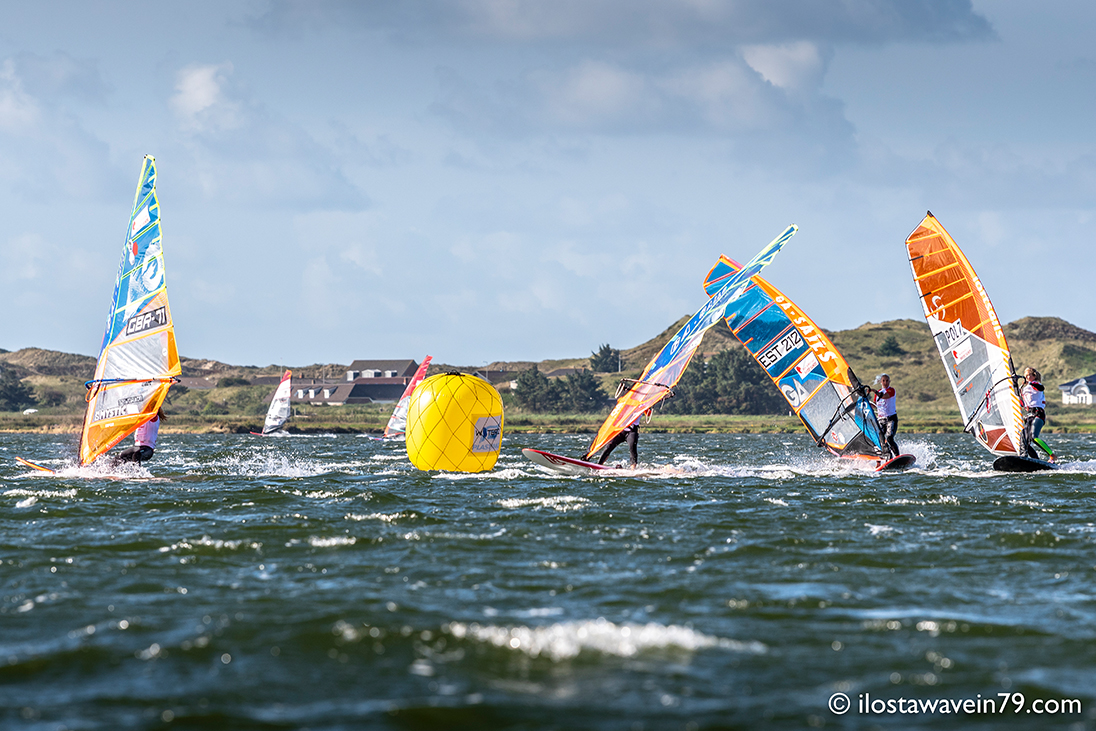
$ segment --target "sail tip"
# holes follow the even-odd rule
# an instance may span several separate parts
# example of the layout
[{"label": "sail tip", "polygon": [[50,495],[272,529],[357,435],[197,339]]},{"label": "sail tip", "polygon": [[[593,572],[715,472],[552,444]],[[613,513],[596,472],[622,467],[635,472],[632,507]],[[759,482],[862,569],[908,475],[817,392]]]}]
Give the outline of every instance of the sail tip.
[{"label": "sail tip", "polygon": [[929,217],[934,217],[930,210],[927,210],[926,215]]}]

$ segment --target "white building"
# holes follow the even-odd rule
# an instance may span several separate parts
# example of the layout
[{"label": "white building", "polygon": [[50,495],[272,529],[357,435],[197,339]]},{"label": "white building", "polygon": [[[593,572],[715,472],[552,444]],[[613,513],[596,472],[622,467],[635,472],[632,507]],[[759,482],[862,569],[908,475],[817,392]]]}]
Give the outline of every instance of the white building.
[{"label": "white building", "polygon": [[1063,384],[1059,385],[1059,388],[1062,392],[1062,403],[1066,405],[1074,404],[1093,405],[1093,393],[1096,392],[1096,374]]}]

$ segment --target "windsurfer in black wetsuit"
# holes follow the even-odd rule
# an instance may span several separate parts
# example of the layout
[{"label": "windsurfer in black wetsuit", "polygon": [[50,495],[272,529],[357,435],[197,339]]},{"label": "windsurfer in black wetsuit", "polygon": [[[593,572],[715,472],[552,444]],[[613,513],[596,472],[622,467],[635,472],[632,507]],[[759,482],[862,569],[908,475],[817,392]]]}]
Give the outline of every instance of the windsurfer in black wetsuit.
[{"label": "windsurfer in black wetsuit", "polygon": [[[598,462],[601,466],[606,462],[611,452],[622,443],[627,442],[629,448],[631,469],[635,469],[638,464],[638,449],[639,423],[644,415],[650,416],[651,410],[649,409],[637,416],[633,423],[617,434],[608,442]],[[588,454],[583,459],[588,462],[593,456]]]},{"label": "windsurfer in black wetsuit", "polygon": [[135,445],[119,452],[114,458],[119,462],[141,462],[151,459],[154,453],[160,424],[164,417],[162,409],[158,409],[156,415],[150,420],[141,425],[134,433]]}]

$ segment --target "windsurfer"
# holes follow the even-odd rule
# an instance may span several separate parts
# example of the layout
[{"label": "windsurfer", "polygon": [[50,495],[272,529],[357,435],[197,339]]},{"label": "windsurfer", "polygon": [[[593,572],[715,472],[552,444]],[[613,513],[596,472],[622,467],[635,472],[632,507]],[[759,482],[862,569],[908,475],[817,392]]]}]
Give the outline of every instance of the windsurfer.
[{"label": "windsurfer", "polygon": [[116,459],[121,462],[138,462],[146,461],[152,458],[157,440],[160,423],[165,418],[161,407],[152,419],[146,422],[134,431],[135,446],[128,448],[117,454]]},{"label": "windsurfer", "polygon": [[[651,417],[652,409],[647,409],[646,411],[638,415],[633,423],[613,437],[606,446],[598,462],[601,466],[606,462],[611,452],[622,443],[627,442],[629,448],[631,469],[635,469],[638,464],[638,451],[639,423],[643,416]],[[588,461],[593,455],[588,455],[584,458]]]},{"label": "windsurfer", "polygon": [[878,390],[872,390],[873,394],[877,417],[883,434],[884,442],[891,453],[891,458],[899,456],[900,451],[894,437],[897,431],[896,398],[895,390],[890,384],[889,374],[882,374],[879,378],[882,388]]},{"label": "windsurfer", "polygon": [[1045,441],[1040,438],[1041,430],[1046,423],[1044,386],[1040,381],[1041,375],[1035,368],[1029,367],[1025,369],[1023,378],[1025,382],[1020,391],[1022,402],[1025,408],[1024,429],[1024,444],[1027,458],[1037,459],[1037,453],[1032,445],[1037,445],[1048,457],[1048,461],[1055,462],[1055,456]]}]

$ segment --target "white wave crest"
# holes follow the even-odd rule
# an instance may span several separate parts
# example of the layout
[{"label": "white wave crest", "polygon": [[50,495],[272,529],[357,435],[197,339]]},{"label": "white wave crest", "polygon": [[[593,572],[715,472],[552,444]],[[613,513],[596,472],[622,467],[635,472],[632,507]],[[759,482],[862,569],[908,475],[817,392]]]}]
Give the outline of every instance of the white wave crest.
[{"label": "white wave crest", "polygon": [[163,553],[182,550],[193,550],[200,547],[211,548],[218,551],[225,550],[234,551],[242,548],[254,550],[260,550],[263,544],[259,542],[238,540],[230,540],[214,539],[206,535],[199,539],[192,541],[184,539],[170,545],[159,548],[159,552]]},{"label": "white wave crest", "polygon": [[496,471],[471,473],[443,472],[433,476],[439,479],[455,480],[474,479],[489,479],[512,480],[528,476],[529,474],[519,469],[509,468]]},{"label": "white wave crest", "polygon": [[468,639],[518,651],[534,658],[544,656],[556,661],[573,658],[585,651],[621,657],[630,657],[649,651],[674,651],[691,653],[700,650],[714,648],[743,652],[762,653],[767,649],[762,643],[754,641],[744,642],[706,635],[687,627],[672,625],[624,623],[618,624],[599,618],[593,621],[567,622],[538,627],[505,627],[454,622],[446,626],[450,634],[459,639]]},{"label": "white wave crest", "polygon": [[311,546],[320,548],[351,545],[355,544],[357,539],[351,536],[319,537],[313,536],[308,538],[308,542]]},{"label": "white wave crest", "polygon": [[588,499],[575,496],[555,496],[543,498],[523,498],[501,499],[496,502],[501,506],[510,509],[532,506],[541,507],[549,507],[561,512],[579,510],[591,503]]}]

